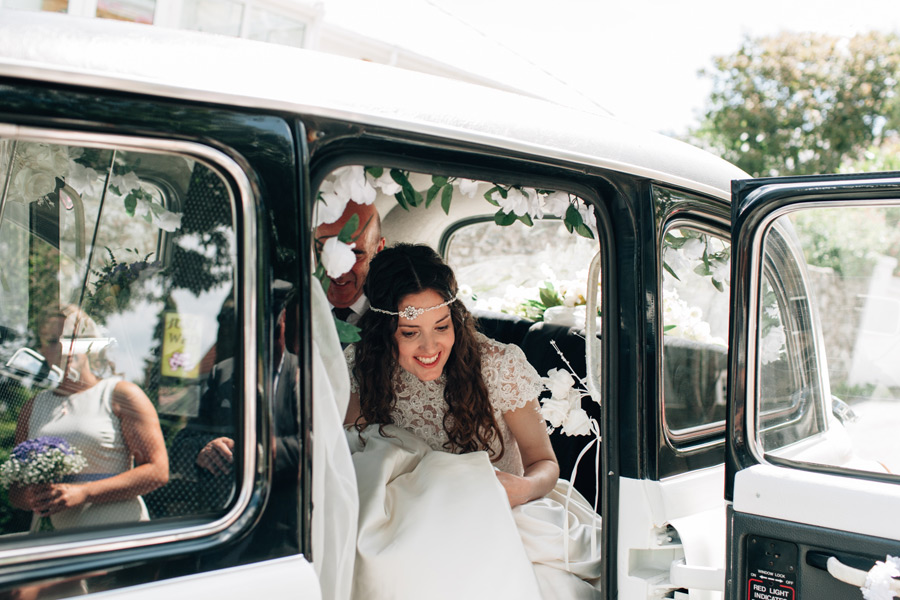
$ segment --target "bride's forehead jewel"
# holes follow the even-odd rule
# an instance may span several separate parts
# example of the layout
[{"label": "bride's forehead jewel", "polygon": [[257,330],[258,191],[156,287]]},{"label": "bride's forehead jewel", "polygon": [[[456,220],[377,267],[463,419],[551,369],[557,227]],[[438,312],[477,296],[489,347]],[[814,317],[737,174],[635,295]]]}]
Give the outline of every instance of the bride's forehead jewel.
[{"label": "bride's forehead jewel", "polygon": [[434,310],[449,305],[457,300],[457,296],[453,296],[452,298],[440,304],[429,307],[420,308],[409,305],[399,311],[393,311],[381,309],[373,306],[369,309],[378,313],[402,317],[408,320],[413,320],[427,311]]}]

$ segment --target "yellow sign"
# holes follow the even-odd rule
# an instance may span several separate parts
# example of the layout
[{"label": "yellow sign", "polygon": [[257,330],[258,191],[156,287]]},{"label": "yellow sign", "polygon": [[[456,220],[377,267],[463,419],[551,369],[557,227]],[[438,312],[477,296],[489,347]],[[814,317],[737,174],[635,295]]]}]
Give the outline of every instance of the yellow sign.
[{"label": "yellow sign", "polygon": [[166,313],[165,318],[165,325],[163,341],[163,358],[161,375],[169,377],[186,378],[197,378],[199,374],[199,367],[202,356],[201,352],[202,344],[202,332],[201,319],[194,316],[177,313]]}]

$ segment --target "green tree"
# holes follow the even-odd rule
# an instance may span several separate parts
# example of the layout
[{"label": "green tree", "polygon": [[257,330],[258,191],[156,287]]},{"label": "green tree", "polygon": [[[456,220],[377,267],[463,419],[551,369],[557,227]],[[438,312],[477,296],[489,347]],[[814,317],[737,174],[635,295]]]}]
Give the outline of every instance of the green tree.
[{"label": "green tree", "polygon": [[809,33],[784,33],[774,36],[745,40],[736,53],[714,58],[714,69],[700,73],[712,79],[713,87],[704,119],[698,130],[691,132],[692,141],[706,147],[755,176],[766,176],[835,172],[847,158],[857,158],[867,149],[900,130],[900,103],[897,96],[897,82],[900,77],[900,36],[871,32],[848,38]]}]

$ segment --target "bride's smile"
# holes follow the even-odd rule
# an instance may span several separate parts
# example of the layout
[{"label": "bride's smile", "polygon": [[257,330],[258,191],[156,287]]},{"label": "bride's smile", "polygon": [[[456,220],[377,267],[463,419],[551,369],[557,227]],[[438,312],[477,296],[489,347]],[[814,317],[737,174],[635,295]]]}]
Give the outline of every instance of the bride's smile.
[{"label": "bride's smile", "polygon": [[402,311],[408,307],[424,310],[411,319],[401,314],[398,319],[398,328],[394,335],[397,346],[398,361],[401,367],[423,381],[435,380],[441,375],[452,350],[455,339],[455,335],[449,306],[440,306],[446,300],[436,291],[429,289],[402,297],[398,310]]}]

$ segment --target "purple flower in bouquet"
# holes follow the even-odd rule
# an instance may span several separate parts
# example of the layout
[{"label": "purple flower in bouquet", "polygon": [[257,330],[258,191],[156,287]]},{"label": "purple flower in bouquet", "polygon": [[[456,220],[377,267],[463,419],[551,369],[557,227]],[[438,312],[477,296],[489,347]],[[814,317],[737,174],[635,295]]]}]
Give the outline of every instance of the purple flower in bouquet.
[{"label": "purple flower in bouquet", "polygon": [[79,473],[86,465],[86,460],[79,451],[62,438],[47,436],[27,440],[15,446],[9,459],[0,466],[0,485],[8,489],[12,484],[25,485],[60,482],[65,476]]},{"label": "purple flower in bouquet", "polygon": [[[9,459],[0,466],[0,483],[5,489],[13,485],[29,485],[61,482],[65,476],[78,473],[88,464],[80,451],[70,445],[64,438],[45,436],[24,441],[14,447]],[[53,530],[49,517],[40,517],[38,530]]]}]

